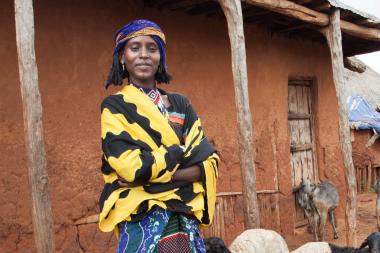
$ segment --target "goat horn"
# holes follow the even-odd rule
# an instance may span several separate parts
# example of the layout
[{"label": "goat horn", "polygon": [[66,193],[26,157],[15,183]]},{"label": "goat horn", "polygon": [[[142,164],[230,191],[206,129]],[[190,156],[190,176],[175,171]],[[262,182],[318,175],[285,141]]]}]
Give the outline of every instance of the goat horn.
[{"label": "goat horn", "polygon": [[361,249],[366,247],[368,244],[368,239],[369,238],[365,239],[359,248]]}]

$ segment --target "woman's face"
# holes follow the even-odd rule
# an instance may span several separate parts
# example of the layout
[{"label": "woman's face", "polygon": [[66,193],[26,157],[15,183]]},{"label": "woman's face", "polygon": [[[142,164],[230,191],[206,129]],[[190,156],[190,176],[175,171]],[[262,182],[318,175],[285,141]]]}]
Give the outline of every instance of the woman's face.
[{"label": "woman's face", "polygon": [[145,82],[154,82],[155,78],[154,77],[156,72],[157,72],[160,61],[160,54],[158,46],[151,36],[139,36],[129,40],[126,44],[124,52],[122,59],[125,63],[126,68],[129,74],[130,81],[147,83]]}]

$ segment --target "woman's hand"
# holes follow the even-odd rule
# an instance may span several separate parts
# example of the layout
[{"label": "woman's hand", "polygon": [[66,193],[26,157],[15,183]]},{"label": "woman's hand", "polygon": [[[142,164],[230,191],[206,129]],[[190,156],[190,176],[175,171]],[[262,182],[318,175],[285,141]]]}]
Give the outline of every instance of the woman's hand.
[{"label": "woman's hand", "polygon": [[[178,181],[182,181],[193,182],[201,181],[201,170],[199,166],[198,165],[194,165],[189,167],[180,169],[175,172],[172,177],[172,182]],[[129,187],[127,188],[135,187],[143,185],[144,184],[132,182],[128,182],[124,179],[122,177],[118,176],[118,182],[119,186],[124,187]]]},{"label": "woman's hand", "polygon": [[123,178],[118,175],[118,182],[119,186],[124,187],[128,187],[128,188],[140,186],[143,184],[136,183],[132,183],[127,181]]},{"label": "woman's hand", "polygon": [[194,165],[189,167],[180,169],[175,172],[172,177],[172,181],[181,181],[196,182],[201,180],[201,170],[199,166],[198,165]]}]

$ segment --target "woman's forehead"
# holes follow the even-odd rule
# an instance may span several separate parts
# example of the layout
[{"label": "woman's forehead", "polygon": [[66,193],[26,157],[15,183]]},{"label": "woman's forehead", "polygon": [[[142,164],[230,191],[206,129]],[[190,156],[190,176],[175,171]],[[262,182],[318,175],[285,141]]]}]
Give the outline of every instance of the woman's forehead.
[{"label": "woman's forehead", "polygon": [[147,35],[140,35],[142,36],[137,36],[128,40],[127,44],[138,43],[153,43],[157,45],[157,44],[151,36]]}]

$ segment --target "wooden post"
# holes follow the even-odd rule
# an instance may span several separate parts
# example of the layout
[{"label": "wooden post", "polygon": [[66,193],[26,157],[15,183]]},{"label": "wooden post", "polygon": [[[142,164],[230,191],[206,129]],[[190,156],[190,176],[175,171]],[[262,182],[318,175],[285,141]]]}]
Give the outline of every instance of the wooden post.
[{"label": "wooden post", "polygon": [[252,132],[252,122],[251,113],[249,105],[249,99],[246,61],[245,40],[244,36],[242,12],[240,0],[218,0],[226,17],[231,47],[232,69],[234,82],[235,98],[239,135],[239,146],[240,158],[241,174],[243,182],[243,198],[245,210],[245,229],[260,227],[260,221],[259,210],[257,201],[256,186],[256,178],[255,167],[253,157]]},{"label": "wooden post", "polygon": [[367,193],[370,192],[371,188],[373,184],[372,183],[372,170],[371,163],[369,163],[367,167]]},{"label": "wooden post", "polygon": [[353,164],[352,155],[352,148],[350,138],[350,130],[348,122],[348,116],[346,102],[346,92],[344,80],[344,67],[343,62],[342,41],[340,25],[340,13],[339,9],[335,9],[331,15],[328,27],[322,30],[326,38],[330,50],[333,73],[333,77],[339,109],[339,132],[341,148],[345,169],[345,179],[347,187],[346,219],[347,234],[346,232],[347,245],[356,246],[357,240],[356,227],[357,229],[356,213],[357,201],[355,169]]},{"label": "wooden post", "polygon": [[34,238],[38,253],[51,253],[55,251],[54,242],[54,231],[48,186],[47,164],[45,154],[42,125],[42,111],[41,100],[38,85],[38,74],[35,56],[34,41],[34,22],[33,5],[32,0],[15,0],[15,13],[16,35],[20,81],[23,108],[24,128],[25,142],[28,170],[30,191],[32,196],[32,211]]}]

